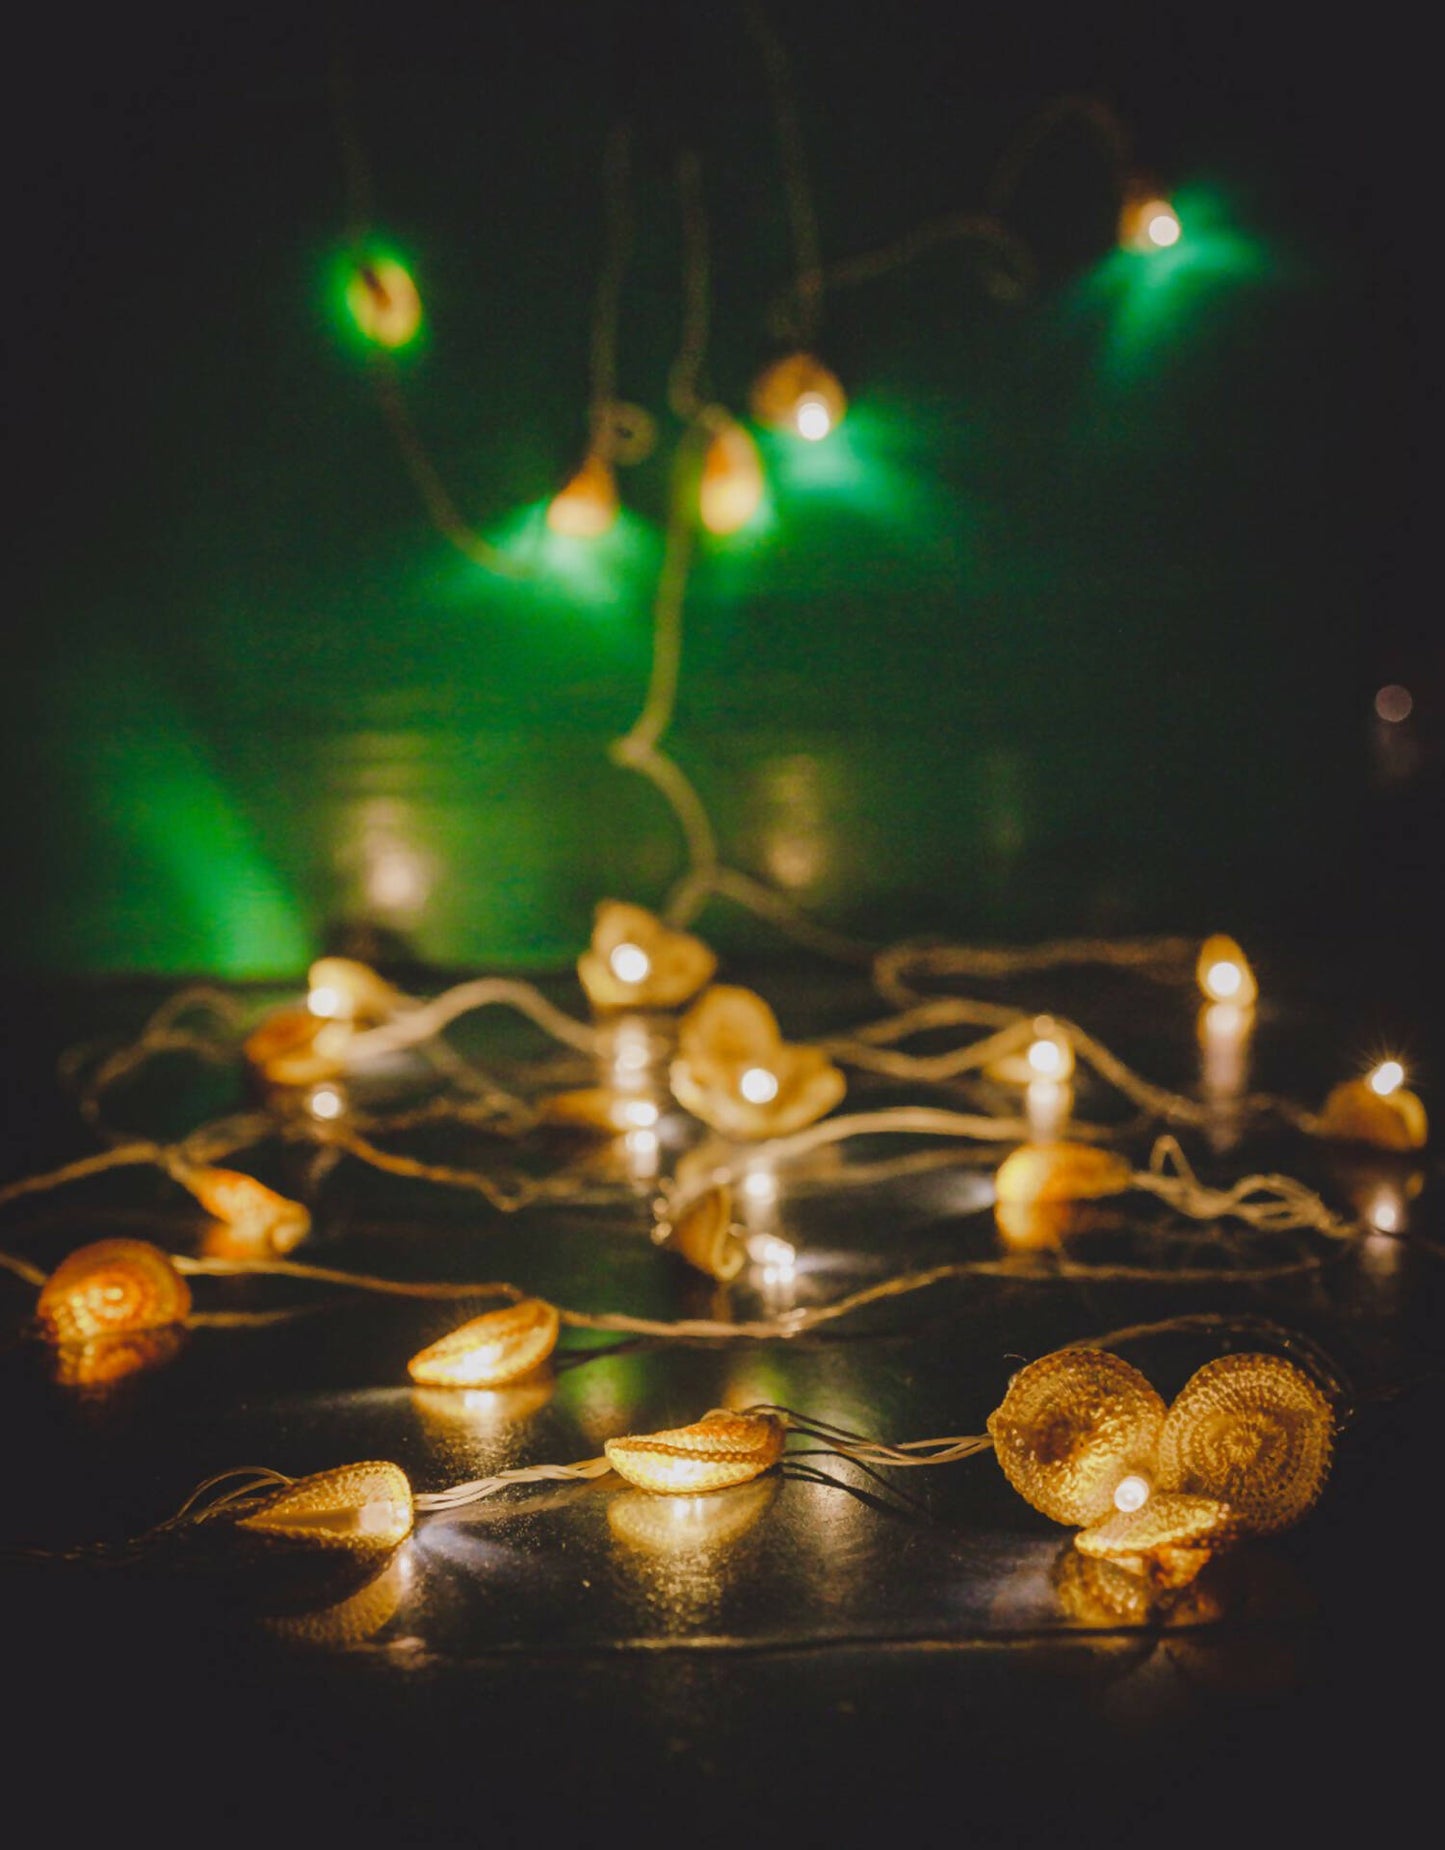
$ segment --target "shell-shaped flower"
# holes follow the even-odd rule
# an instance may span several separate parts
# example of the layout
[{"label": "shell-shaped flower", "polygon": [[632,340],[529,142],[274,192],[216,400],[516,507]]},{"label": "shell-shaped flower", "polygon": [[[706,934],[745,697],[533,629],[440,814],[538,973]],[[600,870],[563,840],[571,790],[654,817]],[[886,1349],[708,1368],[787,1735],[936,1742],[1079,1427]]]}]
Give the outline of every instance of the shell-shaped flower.
[{"label": "shell-shaped flower", "polygon": [[709,1492],[748,1482],[776,1464],[782,1458],[785,1434],[782,1421],[770,1413],[713,1411],[690,1426],[606,1441],[604,1450],[613,1470],[640,1488],[659,1494],[688,1495]]},{"label": "shell-shaped flower", "polygon": [[1327,1477],[1332,1450],[1333,1412],[1324,1394],[1299,1368],[1275,1355],[1230,1355],[1199,1369],[1169,1409],[1141,1373],[1108,1351],[1077,1349],[1055,1352],[1021,1370],[988,1423],[1003,1473],[1027,1501],[1057,1522],[1079,1526],[1078,1550],[1172,1586],[1186,1584],[1218,1547],[1246,1535],[1271,1534],[1298,1521],[1315,1503]]},{"label": "shell-shaped flower", "polygon": [[41,1288],[37,1309],[38,1319],[48,1338],[58,1344],[82,1344],[101,1338],[159,1328],[184,1321],[191,1308],[191,1292],[166,1253],[148,1242],[129,1239],[106,1239],[71,1252]]},{"label": "shell-shaped flower", "polygon": [[578,959],[578,974],[589,1001],[596,1010],[667,1009],[681,1006],[708,983],[716,967],[716,957],[706,944],[689,933],[673,930],[644,908],[624,902],[605,900],[598,905],[590,948]]},{"label": "shell-shaped flower", "polygon": [[669,1073],[673,1093],[686,1110],[726,1136],[749,1141],[788,1134],[813,1123],[840,1102],[847,1088],[842,1072],[816,1047],[784,1042],[773,1012],[759,995],[740,987],[720,985],[707,990],[680,1023],[678,1053]]},{"label": "shell-shaped flower", "polygon": [[388,1461],[366,1461],[305,1476],[267,1497],[263,1505],[238,1519],[237,1527],[271,1543],[345,1553],[366,1560],[378,1560],[390,1554],[411,1531],[415,1514],[410,1485],[401,1469]]}]

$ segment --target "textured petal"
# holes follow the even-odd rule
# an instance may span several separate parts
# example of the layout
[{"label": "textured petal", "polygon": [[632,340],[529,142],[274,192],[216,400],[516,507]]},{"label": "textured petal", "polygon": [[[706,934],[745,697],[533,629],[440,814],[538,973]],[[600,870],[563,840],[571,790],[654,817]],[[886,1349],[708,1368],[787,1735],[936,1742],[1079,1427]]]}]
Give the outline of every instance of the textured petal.
[{"label": "textured petal", "polygon": [[270,1539],[345,1552],[368,1558],[391,1552],[411,1531],[414,1515],[410,1484],[400,1468],[387,1461],[365,1461],[304,1477],[269,1497],[261,1508],[237,1520],[239,1528]]},{"label": "textured petal", "polygon": [[1326,1099],[1320,1121],[1322,1134],[1331,1139],[1398,1151],[1423,1149],[1428,1137],[1428,1123],[1424,1105],[1416,1094],[1402,1087],[1382,1097],[1374,1091],[1366,1080],[1356,1079],[1337,1084]]},{"label": "textured petal", "polygon": [[[590,1002],[598,1009],[666,1009],[680,1006],[707,984],[717,966],[714,954],[701,940],[690,934],[671,930],[646,909],[625,902],[605,901],[598,906],[591,945],[578,961],[578,974]],[[637,981],[623,980],[613,967],[612,954],[625,945],[636,946],[648,959],[646,971]]]},{"label": "textured petal", "polygon": [[614,1470],[640,1488],[662,1494],[698,1494],[748,1482],[776,1464],[782,1456],[785,1432],[782,1422],[773,1415],[713,1412],[688,1427],[606,1441],[605,1452]]},{"label": "textured petal", "polygon": [[560,1327],[559,1314],[552,1305],[538,1298],[525,1298],[516,1303],[472,1319],[414,1356],[407,1365],[411,1378],[421,1385],[466,1388],[496,1388],[526,1375],[539,1366],[555,1349]]},{"label": "textured petal", "polygon": [[1332,1452],[1334,1420],[1330,1402],[1310,1378],[1292,1363],[1273,1355],[1243,1354],[1222,1357],[1206,1365],[1191,1378],[1170,1409],[1159,1443],[1160,1481],[1163,1487],[1227,1501],[1241,1533],[1270,1534],[1294,1524],[1314,1505],[1328,1476]]},{"label": "textured petal", "polygon": [[1111,1352],[1075,1348],[1050,1354],[1027,1366],[1014,1377],[1004,1401],[987,1421],[1001,1468],[1021,1497],[1055,1521],[1076,1526],[1095,1521],[1112,1509],[1115,1489],[1126,1474],[1151,1472],[1166,1411],[1162,1398],[1136,1369]]},{"label": "textured petal", "polygon": [[745,1242],[733,1222],[731,1190],[725,1185],[710,1187],[677,1216],[666,1245],[704,1273],[725,1282],[737,1276],[746,1262]]},{"label": "textured petal", "polygon": [[1022,1145],[1008,1156],[1000,1166],[995,1179],[996,1200],[1005,1205],[1069,1202],[1122,1193],[1132,1185],[1132,1165],[1118,1153],[1089,1145],[1067,1142]]},{"label": "textured petal", "polygon": [[738,986],[717,985],[709,989],[682,1020],[679,1032],[679,1053],[697,1068],[714,1064],[726,1068],[753,1063],[767,1064],[783,1042],[777,1020],[768,1004],[754,992]]},{"label": "textured petal", "polygon": [[38,1319],[52,1341],[69,1345],[97,1338],[156,1328],[185,1320],[191,1308],[191,1292],[165,1252],[148,1242],[113,1238],[81,1247],[67,1257],[41,1288],[37,1308]]}]

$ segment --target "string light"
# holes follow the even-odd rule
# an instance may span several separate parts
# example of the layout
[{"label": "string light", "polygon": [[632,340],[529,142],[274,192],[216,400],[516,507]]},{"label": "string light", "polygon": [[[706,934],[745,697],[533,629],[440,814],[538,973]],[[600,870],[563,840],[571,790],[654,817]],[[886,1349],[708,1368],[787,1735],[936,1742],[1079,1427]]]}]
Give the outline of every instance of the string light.
[{"label": "string light", "polygon": [[1119,225],[1119,241],[1126,249],[1148,253],[1170,248],[1179,242],[1182,232],[1181,222],[1171,203],[1160,195],[1147,193],[1127,200],[1121,211]]},{"label": "string light", "polygon": [[1230,1003],[1240,1007],[1252,1006],[1258,995],[1257,982],[1243,951],[1234,939],[1223,934],[1214,934],[1204,941],[1198,957],[1197,974],[1200,989],[1208,1001]]},{"label": "string light", "polygon": [[638,1487],[659,1495],[689,1495],[711,1492],[750,1481],[775,1465],[783,1456],[785,1427],[773,1414],[713,1412],[692,1425],[643,1436],[607,1440],[604,1450],[612,1469]]},{"label": "string light", "polygon": [[267,1187],[255,1178],[238,1171],[212,1166],[180,1169],[177,1177],[207,1211],[226,1224],[246,1250],[286,1253],[299,1244],[310,1231],[311,1217],[307,1208]]},{"label": "string light", "polygon": [[391,257],[379,256],[356,264],[346,287],[346,306],[364,338],[389,350],[400,350],[415,340],[422,323],[422,304],[414,280],[401,263]]},{"label": "string light", "polygon": [[751,411],[759,423],[788,431],[812,443],[824,439],[842,422],[848,402],[836,375],[812,354],[797,351],[774,362],[755,381],[751,396]]},{"label": "string light", "polygon": [[236,1527],[271,1544],[296,1545],[306,1550],[339,1551],[374,1563],[388,1558],[413,1530],[414,1507],[410,1484],[398,1466],[385,1461],[367,1461],[306,1476],[267,1496],[258,1507],[236,1517]]},{"label": "string light", "polygon": [[606,899],[597,906],[591,942],[577,962],[578,975],[590,1003],[599,1011],[676,1008],[689,1000],[710,981],[717,961],[709,946],[692,934],[672,929],[643,907]]},{"label": "string light", "polygon": [[724,1134],[749,1140],[785,1135],[810,1124],[833,1108],[843,1097],[847,1086],[840,1070],[817,1047],[784,1043],[775,1015],[761,997],[739,986],[717,985],[707,990],[679,1024],[678,1053],[669,1071],[673,1092],[684,1108]]},{"label": "string light", "polygon": [[761,461],[753,438],[739,423],[716,409],[709,422],[712,435],[704,456],[699,491],[699,512],[703,525],[712,533],[722,537],[737,532],[752,520],[761,505],[764,485]]},{"label": "string light", "polygon": [[408,1364],[408,1373],[418,1385],[453,1388],[491,1388],[503,1386],[531,1373],[549,1357],[556,1346],[561,1322],[556,1308],[538,1298],[523,1298],[519,1302],[474,1318],[415,1355]]},{"label": "string light", "polygon": [[57,1345],[85,1344],[97,1339],[142,1332],[184,1321],[191,1309],[191,1293],[167,1254],[150,1243],[131,1239],[109,1239],[87,1245],[71,1253],[41,1287],[36,1314],[42,1331]]},{"label": "string light", "polygon": [[1127,1159],[1113,1151],[1071,1142],[1023,1145],[1009,1155],[999,1167],[995,1179],[996,1200],[1001,1204],[1013,1206],[1072,1202],[1117,1194],[1133,1187],[1134,1169]]},{"label": "string light", "polygon": [[775,1074],[763,1067],[748,1067],[741,1075],[738,1082],[738,1089],[744,1099],[755,1105],[765,1105],[776,1099],[779,1089],[779,1082]]},{"label": "string light", "polygon": [[610,531],[617,519],[620,503],[615,475],[611,466],[594,452],[587,457],[578,471],[548,505],[546,523],[552,532],[565,537],[583,539],[600,537]]},{"label": "string light", "polygon": [[1365,1077],[1340,1082],[1328,1095],[1319,1117],[1320,1132],[1324,1137],[1396,1151],[1411,1151],[1423,1148],[1428,1140],[1428,1117],[1422,1100],[1404,1084],[1406,1076],[1402,1062],[1389,1058],[1375,1066]]}]

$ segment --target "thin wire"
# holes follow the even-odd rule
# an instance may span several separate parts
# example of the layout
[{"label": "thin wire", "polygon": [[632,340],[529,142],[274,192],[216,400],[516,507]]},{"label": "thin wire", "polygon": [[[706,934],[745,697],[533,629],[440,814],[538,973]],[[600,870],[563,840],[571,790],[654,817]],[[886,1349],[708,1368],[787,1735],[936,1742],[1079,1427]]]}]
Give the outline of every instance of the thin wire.
[{"label": "thin wire", "polygon": [[775,120],[779,158],[792,241],[795,275],[793,294],[796,305],[795,337],[804,347],[814,340],[822,310],[824,277],[817,217],[808,176],[806,153],[786,49],[762,6],[751,0],[745,10],[746,23],[761,56]]}]

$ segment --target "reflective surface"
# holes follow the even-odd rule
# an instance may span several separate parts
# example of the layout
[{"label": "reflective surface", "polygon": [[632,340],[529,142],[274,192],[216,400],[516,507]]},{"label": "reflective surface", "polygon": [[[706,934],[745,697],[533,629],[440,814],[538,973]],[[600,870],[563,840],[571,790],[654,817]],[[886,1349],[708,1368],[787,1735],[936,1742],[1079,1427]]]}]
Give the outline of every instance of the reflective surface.
[{"label": "reflective surface", "polygon": [[[1321,1506],[1300,1531],[1217,1562],[1185,1596],[1152,1610],[1011,1492],[989,1453],[934,1471],[867,1473],[822,1455],[712,1497],[651,1498],[619,1480],[527,1486],[449,1517],[424,1517],[379,1575],[250,1576],[174,1564],[130,1571],[8,1559],[12,1660],[51,1729],[87,1732],[115,1757],[162,1726],[184,1746],[188,1780],[214,1790],[243,1750],[298,1781],[303,1803],[367,1835],[369,1789],[443,1832],[462,1829],[481,1755],[499,1804],[531,1784],[646,1776],[660,1794],[704,1796],[717,1819],[882,1819],[891,1780],[943,1795],[964,1755],[978,1828],[1073,1826],[1078,1805],[1165,1804],[1167,1791],[1261,1771],[1263,1718],[1279,1751],[1297,1754],[1320,1727],[1384,1738],[1396,1628],[1431,1636],[1428,1504],[1442,1398],[1428,1377],[1439,1342],[1445,1273],[1398,1235],[1439,1229],[1439,1187],[1393,1158],[1339,1157],[1286,1139],[1228,1152],[1227,1169],[1284,1167],[1363,1207],[1374,1231],[1300,1275],[1263,1284],[1110,1283],[990,1277],[954,1281],[789,1343],[667,1346],[568,1332],[549,1367],[496,1391],[409,1386],[406,1359],[471,1313],[466,1304],[376,1300],[281,1280],[195,1280],[202,1313],[297,1310],[287,1319],[197,1326],[146,1368],[57,1381],[42,1347],[19,1336],[27,1293],[5,1276],[6,1542],[57,1549],[145,1530],[215,1470],[259,1463],[297,1475],[367,1458],[395,1460],[420,1492],[514,1466],[596,1458],[606,1438],[688,1423],[715,1406],[771,1402],[889,1440],[980,1431],[1022,1358],[1123,1325],[1190,1311],[1270,1316],[1318,1338],[1352,1378],[1360,1406]],[[659,1316],[747,1316],[942,1259],[1000,1257],[984,1167],[867,1144],[747,1192],[741,1218],[796,1250],[791,1268],[756,1263],[724,1287],[649,1243],[648,1183],[599,1163],[588,1201],[502,1216],[474,1199],[277,1149],[259,1159],[268,1180],[312,1207],[316,1232],[295,1257],[401,1277],[506,1277],[564,1305]],[[187,1197],[142,1170],[6,1209],[5,1243],[46,1265],[81,1241],[123,1235],[193,1251],[201,1226]],[[1046,997],[1164,1079],[1199,1081],[1193,1000],[1171,992],[1147,1022],[1112,979],[1056,976]],[[1251,1055],[1273,1083],[1322,1092],[1328,1046],[1356,1025],[1339,990],[1328,1013],[1266,998]],[[1069,1247],[1076,1259],[1228,1264],[1251,1256],[1198,1230],[1162,1247],[1136,1197]],[[875,1012],[860,985],[746,972],[774,999],[788,1033],[805,1036]],[[187,1123],[226,1106],[226,1079],[173,1066],[123,1099],[128,1119]],[[54,1055],[72,1023],[134,1028],[147,999],[125,991],[58,997],[25,1048]],[[1129,1349],[1168,1397],[1219,1343],[1187,1335]],[[27,1157],[84,1146],[33,1064]],[[467,1045],[531,1053],[561,1084],[579,1072],[492,1017]],[[354,1768],[338,1789],[306,1767],[316,1754]],[[1081,1114],[1108,1114],[1096,1081],[1076,1074]],[[488,1160],[479,1134],[458,1132],[458,1159]],[[150,1693],[131,1713],[132,1676]]]}]

